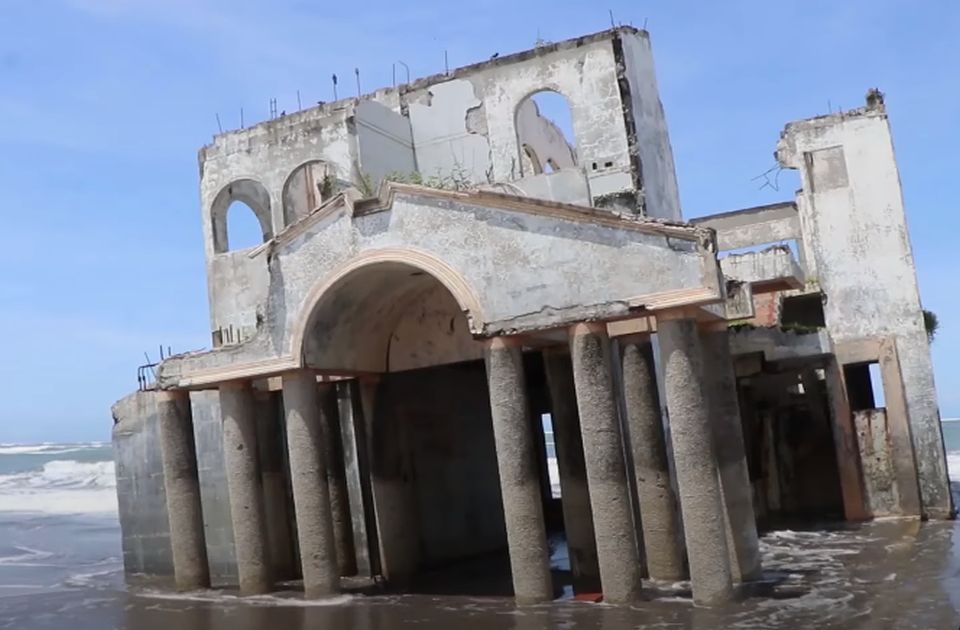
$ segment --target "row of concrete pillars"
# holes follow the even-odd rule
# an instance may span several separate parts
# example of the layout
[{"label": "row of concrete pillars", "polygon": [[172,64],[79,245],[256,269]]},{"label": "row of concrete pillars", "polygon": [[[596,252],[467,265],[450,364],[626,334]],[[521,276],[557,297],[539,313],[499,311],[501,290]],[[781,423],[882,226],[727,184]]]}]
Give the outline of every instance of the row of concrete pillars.
[{"label": "row of concrete pillars", "polygon": [[[690,578],[695,602],[707,605],[729,600],[735,582],[752,579],[760,572],[760,558],[733,371],[726,329],[700,331],[692,318],[666,318],[657,322],[676,481],[672,483],[650,338],[632,338],[621,341],[623,421],[618,406],[610,342],[604,324],[579,324],[570,329],[569,348],[545,350],[545,365],[551,394],[565,527],[574,575],[599,582],[605,601],[626,604],[639,598],[644,567],[649,578],[668,580]],[[522,339],[501,337],[488,342],[486,360],[490,403],[514,592],[517,603],[540,603],[554,598],[534,433],[530,422],[522,358]],[[290,471],[305,594],[313,598],[337,593],[347,550],[337,541],[350,539],[333,514],[325,443],[335,434],[315,376],[307,370],[285,374],[282,381]],[[225,462],[241,593],[265,593],[273,588],[257,452],[254,404],[249,383],[228,383],[220,386]],[[188,397],[183,392],[161,392],[159,406],[164,470],[177,588],[196,589],[210,586]]]}]

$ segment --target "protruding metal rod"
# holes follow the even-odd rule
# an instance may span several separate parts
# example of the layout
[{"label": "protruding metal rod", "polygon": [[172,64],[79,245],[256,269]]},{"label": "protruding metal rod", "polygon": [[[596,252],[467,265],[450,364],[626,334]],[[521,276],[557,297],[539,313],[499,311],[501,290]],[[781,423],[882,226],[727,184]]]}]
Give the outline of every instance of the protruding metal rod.
[{"label": "protruding metal rod", "polygon": [[398,63],[404,67],[406,74],[406,83],[410,83],[410,68],[405,62],[398,60]]}]

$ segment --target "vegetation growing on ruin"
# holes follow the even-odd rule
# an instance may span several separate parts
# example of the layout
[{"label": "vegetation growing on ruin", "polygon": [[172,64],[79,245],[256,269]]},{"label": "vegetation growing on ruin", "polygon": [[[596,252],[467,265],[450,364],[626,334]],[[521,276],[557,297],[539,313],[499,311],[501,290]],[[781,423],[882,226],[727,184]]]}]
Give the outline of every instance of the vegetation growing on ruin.
[{"label": "vegetation growing on ruin", "polygon": [[354,185],[365,197],[375,196],[383,182],[392,182],[422,186],[430,188],[444,190],[461,191],[475,188],[476,184],[472,179],[468,170],[457,162],[448,172],[442,172],[438,169],[436,174],[425,177],[420,171],[395,171],[388,173],[378,182],[368,173],[362,173]]},{"label": "vegetation growing on ruin", "polygon": [[937,332],[939,328],[939,320],[937,315],[933,312],[923,308],[923,317],[925,329],[930,342],[934,341]]}]

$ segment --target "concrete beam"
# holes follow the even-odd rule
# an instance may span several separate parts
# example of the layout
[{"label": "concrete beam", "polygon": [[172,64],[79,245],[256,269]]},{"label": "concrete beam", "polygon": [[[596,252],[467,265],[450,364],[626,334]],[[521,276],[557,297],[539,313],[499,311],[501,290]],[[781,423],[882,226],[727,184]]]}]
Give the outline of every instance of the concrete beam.
[{"label": "concrete beam", "polygon": [[695,218],[690,220],[692,224],[716,230],[718,247],[720,251],[730,250],[794,239],[801,240],[802,232],[797,207],[793,201]]}]

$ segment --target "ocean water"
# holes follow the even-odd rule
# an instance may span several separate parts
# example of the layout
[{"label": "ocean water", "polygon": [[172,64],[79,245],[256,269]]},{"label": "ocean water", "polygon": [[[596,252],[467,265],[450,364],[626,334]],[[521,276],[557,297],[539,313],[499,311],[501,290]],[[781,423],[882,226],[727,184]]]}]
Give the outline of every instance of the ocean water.
[{"label": "ocean water", "polygon": [[[509,599],[421,595],[344,596],[321,602],[304,602],[295,592],[243,599],[230,592],[217,590],[183,594],[151,589],[129,590],[123,580],[111,447],[103,443],[82,444],[0,445],[0,629],[29,630],[42,628],[156,630],[175,627],[182,630],[286,628],[390,630],[415,627],[422,630],[510,628],[537,630],[552,628],[687,628],[701,630],[720,628],[960,628],[960,527],[955,523],[920,523],[894,520],[855,526],[833,525],[768,532],[761,539],[765,576],[738,601],[721,609],[701,609],[691,605],[688,583],[646,584],[648,600],[628,607],[565,601],[518,610]],[[960,502],[960,421],[943,423],[955,494]],[[555,484],[555,465],[548,467]]]},{"label": "ocean water", "polygon": [[0,606],[8,598],[87,588],[97,582],[119,586],[123,582],[112,449],[108,443],[80,444],[0,445]]}]

